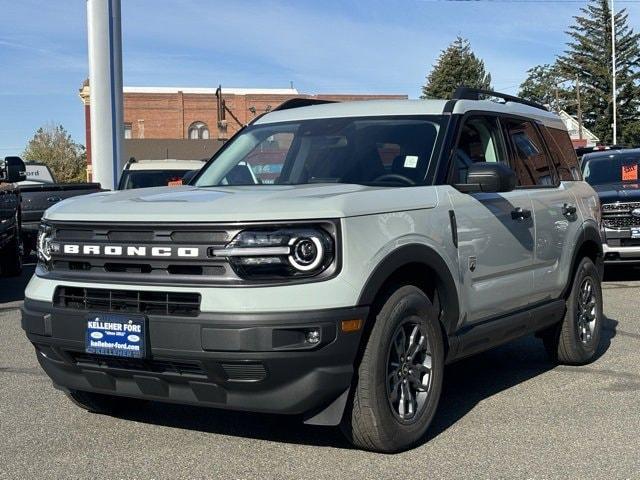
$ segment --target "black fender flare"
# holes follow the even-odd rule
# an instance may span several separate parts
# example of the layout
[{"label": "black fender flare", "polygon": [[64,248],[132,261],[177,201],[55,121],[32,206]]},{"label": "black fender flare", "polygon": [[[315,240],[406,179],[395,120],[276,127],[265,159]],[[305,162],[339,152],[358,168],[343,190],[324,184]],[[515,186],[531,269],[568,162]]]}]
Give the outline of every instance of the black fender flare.
[{"label": "black fender flare", "polygon": [[459,319],[460,311],[458,293],[454,277],[447,264],[437,252],[429,246],[421,244],[410,244],[399,247],[387,255],[377,266],[370,275],[360,293],[357,306],[368,306],[372,305],[384,284],[396,270],[404,266],[416,263],[423,264],[434,271],[438,277],[437,285],[442,311],[441,322],[448,336],[456,330]]},{"label": "black fender flare", "polygon": [[596,266],[602,280],[604,270],[603,257],[603,250],[602,245],[603,241],[600,229],[594,221],[585,221],[582,226],[582,231],[576,244],[572,254],[571,271],[567,280],[567,284],[562,293],[561,298],[566,298],[570,291],[578,261],[579,261],[578,255],[583,245],[588,242],[595,244],[598,252],[598,257],[596,261]]}]

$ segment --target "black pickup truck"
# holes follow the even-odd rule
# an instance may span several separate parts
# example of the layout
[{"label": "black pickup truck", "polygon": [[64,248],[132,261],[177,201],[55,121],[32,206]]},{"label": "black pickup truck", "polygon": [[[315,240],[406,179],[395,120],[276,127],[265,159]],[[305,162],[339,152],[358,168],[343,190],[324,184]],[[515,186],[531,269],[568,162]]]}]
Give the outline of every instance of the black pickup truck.
[{"label": "black pickup truck", "polygon": [[640,264],[640,149],[611,149],[605,151],[590,153],[583,156],[581,164],[584,179],[593,186],[599,196],[602,210],[603,248],[605,264]]},{"label": "black pickup truck", "polygon": [[0,161],[0,276],[15,276],[20,274],[22,270],[23,247],[21,239],[21,197],[19,188],[16,183],[25,180],[25,165],[19,157],[6,157]]},{"label": "black pickup truck", "polygon": [[102,190],[99,183],[57,183],[51,171],[46,165],[35,162],[26,162],[26,179],[19,184],[19,188],[22,195],[22,235],[26,252],[35,251],[38,230],[43,212],[51,206],[67,198],[94,193]]}]

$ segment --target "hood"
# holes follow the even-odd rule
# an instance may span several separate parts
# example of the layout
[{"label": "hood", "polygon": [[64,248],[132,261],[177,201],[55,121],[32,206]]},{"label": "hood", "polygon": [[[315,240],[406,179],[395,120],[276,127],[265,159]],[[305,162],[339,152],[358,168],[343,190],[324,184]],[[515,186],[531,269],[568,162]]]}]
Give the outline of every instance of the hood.
[{"label": "hood", "polygon": [[640,184],[634,183],[608,183],[610,184],[592,185],[593,189],[598,193],[601,203],[629,202],[640,201]]},{"label": "hood", "polygon": [[192,186],[164,187],[98,193],[65,200],[48,209],[43,217],[48,220],[71,221],[112,222],[225,222],[337,218],[423,208],[433,208],[437,203],[437,189],[432,187],[411,187],[397,188],[371,187],[349,184],[311,184],[294,186],[284,185],[197,188]]}]

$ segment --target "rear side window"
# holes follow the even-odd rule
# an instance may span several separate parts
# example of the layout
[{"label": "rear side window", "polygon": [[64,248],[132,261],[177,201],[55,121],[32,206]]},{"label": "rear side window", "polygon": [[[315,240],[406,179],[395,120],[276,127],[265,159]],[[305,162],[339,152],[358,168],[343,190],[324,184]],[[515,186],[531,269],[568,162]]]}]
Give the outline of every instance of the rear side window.
[{"label": "rear side window", "polygon": [[581,176],[578,165],[577,157],[569,136],[566,131],[559,129],[543,127],[542,132],[552,157],[556,170],[561,181],[581,180]]},{"label": "rear side window", "polygon": [[534,124],[528,121],[524,121],[511,119],[507,119],[504,123],[505,124],[506,136],[509,140],[511,147],[511,160],[512,166],[516,173],[518,185],[522,187],[543,186],[553,185],[553,180],[549,162],[541,139]]}]

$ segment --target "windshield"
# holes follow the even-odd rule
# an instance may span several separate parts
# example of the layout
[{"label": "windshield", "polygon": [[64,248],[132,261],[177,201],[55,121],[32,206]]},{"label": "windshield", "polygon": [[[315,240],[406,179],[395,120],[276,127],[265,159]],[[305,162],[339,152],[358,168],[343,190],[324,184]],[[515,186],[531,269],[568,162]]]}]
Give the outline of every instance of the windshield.
[{"label": "windshield", "polygon": [[255,125],[248,127],[231,141],[203,170],[194,184],[199,187],[229,185],[294,185],[316,183],[346,183],[391,186],[423,185],[443,117],[429,117],[339,118],[307,120],[275,124]]},{"label": "windshield", "polygon": [[189,170],[126,170],[123,173],[120,185],[120,190],[154,187],[163,186],[171,186],[182,185],[182,179]]},{"label": "windshield", "polygon": [[583,177],[589,184],[594,185],[613,183],[638,183],[638,174],[640,158],[640,154],[634,154],[627,153],[621,154],[599,155],[593,158],[585,156],[583,160]]}]

